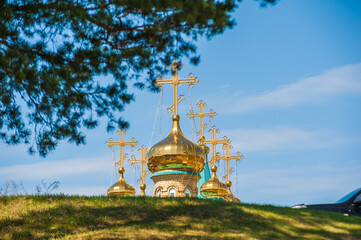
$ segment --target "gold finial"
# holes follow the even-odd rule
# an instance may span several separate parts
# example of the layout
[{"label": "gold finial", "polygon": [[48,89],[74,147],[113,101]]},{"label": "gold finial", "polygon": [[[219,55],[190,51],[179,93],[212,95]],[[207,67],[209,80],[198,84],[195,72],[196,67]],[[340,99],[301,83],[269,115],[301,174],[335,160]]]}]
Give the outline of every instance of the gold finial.
[{"label": "gold finial", "polygon": [[179,98],[178,95],[178,85],[182,83],[188,83],[190,87],[193,87],[195,83],[199,83],[199,79],[192,73],[189,74],[189,78],[185,79],[180,79],[178,75],[178,69],[180,69],[183,65],[179,61],[175,60],[174,60],[170,67],[172,68],[173,72],[173,76],[171,80],[164,80],[163,81],[162,76],[158,76],[156,83],[157,86],[161,87],[166,84],[172,84],[174,89],[174,102],[172,106],[168,108],[168,112],[172,112],[173,110],[174,116],[178,115],[178,105],[183,99],[184,101],[184,97],[182,94]]},{"label": "gold finial", "polygon": [[145,164],[147,164],[146,154],[147,152],[147,148],[143,145],[138,151],[142,153],[142,155],[140,159],[136,159],[133,155],[131,159],[128,160],[128,161],[133,167],[135,164],[136,163],[141,163],[141,176],[138,180],[138,183],[141,183],[140,187],[141,191],[140,197],[141,196],[146,196],[145,191],[146,187],[145,182],[145,178],[148,174],[149,173],[145,168]]},{"label": "gold finial", "polygon": [[225,201],[240,202],[240,200],[233,195],[230,189],[230,188],[232,185],[231,181],[230,180],[230,174],[235,170],[232,168],[230,168],[230,160],[235,158],[238,163],[242,158],[243,160],[243,155],[241,155],[238,151],[237,154],[235,156],[231,156],[229,150],[234,148],[233,147],[233,146],[229,144],[224,144],[222,148],[224,149],[222,150],[226,150],[226,152],[224,156],[218,156],[218,159],[216,160],[220,160],[221,159],[226,161],[226,173],[224,177],[223,175],[223,179],[226,180],[226,186],[228,187],[227,191],[227,195],[225,197]]},{"label": "gold finial", "polygon": [[215,115],[216,117],[216,113],[211,109],[209,113],[204,112],[203,109],[203,108],[207,106],[206,103],[205,103],[201,100],[196,106],[200,108],[200,109],[199,113],[193,113],[192,109],[187,115],[190,118],[199,117],[200,119],[200,129],[197,133],[197,135],[200,135],[200,137],[204,136],[204,131],[207,127],[207,124],[204,124],[204,117],[208,116],[211,120]]},{"label": "gold finial", "polygon": [[127,132],[126,131],[122,129],[116,133],[120,135],[120,141],[116,142],[114,142],[111,138],[105,143],[111,148],[113,148],[113,146],[118,145],[120,148],[120,158],[116,165],[120,166],[118,170],[120,174],[118,181],[116,183],[109,187],[107,194],[109,196],[134,196],[135,192],[134,188],[125,181],[124,176],[125,169],[124,168],[124,160],[129,156],[126,154],[124,154],[124,146],[126,145],[130,145],[133,149],[138,143],[134,138],[129,142],[125,141],[123,136],[127,134]]},{"label": "gold finial", "polygon": [[213,126],[209,131],[212,135],[212,136],[211,140],[205,140],[204,136],[200,138],[200,145],[211,144],[212,146],[212,157],[210,160],[211,166],[214,166],[219,156],[217,152],[216,151],[216,145],[219,144],[229,144],[230,142],[230,140],[225,136],[224,135],[223,140],[219,140],[216,138],[216,134],[220,132],[219,129],[216,128],[216,126]]}]

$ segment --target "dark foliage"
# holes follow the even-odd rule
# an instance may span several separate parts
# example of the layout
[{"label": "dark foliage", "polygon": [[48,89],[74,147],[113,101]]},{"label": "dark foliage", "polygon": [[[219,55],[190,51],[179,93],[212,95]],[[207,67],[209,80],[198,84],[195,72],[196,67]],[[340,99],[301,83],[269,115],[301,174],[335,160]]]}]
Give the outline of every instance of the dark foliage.
[{"label": "dark foliage", "polygon": [[[80,129],[85,128],[91,129],[97,126],[99,117],[106,116],[108,120],[107,131],[117,128],[128,128],[128,123],[117,114],[124,110],[124,106],[133,100],[133,95],[126,90],[129,83],[141,89],[146,87],[152,91],[158,90],[154,84],[157,75],[168,71],[167,67],[174,58],[188,58],[194,65],[200,61],[196,51],[195,42],[200,35],[210,38],[235,25],[229,14],[236,8],[236,1],[189,0],[85,0],[81,1],[49,0],[6,1],[0,0],[0,137],[7,144],[25,143],[30,145],[29,153],[37,151],[42,156],[46,156],[48,152],[55,149],[59,141],[66,139],[77,144],[85,144],[85,137]],[[275,0],[258,0],[261,6],[273,4]],[[113,75],[113,81],[99,80],[104,75]],[[145,79],[140,79],[141,74],[146,75]]]}]

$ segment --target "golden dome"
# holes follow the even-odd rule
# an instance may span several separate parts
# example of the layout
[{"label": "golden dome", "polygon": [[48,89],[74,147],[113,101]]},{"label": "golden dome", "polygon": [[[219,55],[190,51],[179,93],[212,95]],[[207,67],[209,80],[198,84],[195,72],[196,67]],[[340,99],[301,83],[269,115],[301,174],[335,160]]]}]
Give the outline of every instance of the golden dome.
[{"label": "golden dome", "polygon": [[122,167],[120,167],[119,170],[120,176],[117,182],[108,188],[107,193],[108,196],[135,196],[135,189],[130,185],[126,182],[123,176],[125,169]]},{"label": "golden dome", "polygon": [[233,195],[234,194],[230,191],[228,191],[226,196],[224,197],[224,201],[228,202],[232,202],[241,203],[240,199],[239,199]]},{"label": "golden dome", "polygon": [[235,196],[233,194],[230,189],[230,188],[232,185],[231,181],[227,181],[226,184],[227,188],[228,187],[227,191],[227,195],[224,197],[224,201],[230,202],[234,202],[241,203],[240,199],[239,199]]},{"label": "golden dome", "polygon": [[217,168],[216,166],[212,166],[211,168],[212,174],[211,178],[206,182],[201,185],[200,190],[201,195],[205,198],[217,199],[223,199],[227,194],[227,186],[218,179],[216,175]]},{"label": "golden dome", "polygon": [[181,131],[179,123],[179,116],[173,116],[173,125],[171,130],[167,137],[162,140],[154,145],[150,148],[147,154],[148,165],[148,169],[153,173],[160,171],[166,170],[189,171],[199,173],[204,169],[205,162],[206,156],[204,150],[199,146],[195,143],[186,138]]}]

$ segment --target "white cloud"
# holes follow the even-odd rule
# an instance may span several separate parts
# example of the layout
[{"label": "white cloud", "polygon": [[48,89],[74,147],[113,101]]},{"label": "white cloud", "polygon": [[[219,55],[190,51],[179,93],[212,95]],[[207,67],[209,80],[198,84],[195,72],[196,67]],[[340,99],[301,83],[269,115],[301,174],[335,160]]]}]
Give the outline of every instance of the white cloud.
[{"label": "white cloud", "polygon": [[[211,103],[212,105],[217,106],[217,110],[226,113],[241,113],[263,108],[272,107],[288,107],[311,102],[321,102],[329,99],[330,97],[343,94],[357,93],[361,93],[361,63],[353,65],[348,65],[341,67],[332,69],[316,76],[300,79],[298,82],[282,86],[274,90],[255,95],[243,97],[238,95],[228,94],[226,99],[221,99],[218,95],[216,103],[212,98],[207,98],[207,102]],[[224,102],[229,102],[231,98],[233,102],[231,106],[228,104],[224,104]]]},{"label": "white cloud", "polygon": [[221,131],[231,139],[234,149],[239,149],[243,152],[280,150],[309,149],[327,148],[347,143],[350,139],[335,136],[334,133],[322,131],[309,131],[287,126],[280,126],[267,129],[255,128],[251,129],[247,128],[243,128]]},{"label": "white cloud", "polygon": [[56,161],[47,161],[39,162],[31,164],[26,164],[9,166],[1,167],[0,172],[1,179],[15,179],[20,178],[24,180],[31,179],[43,179],[56,178],[62,176],[74,176],[79,174],[100,172],[107,171],[112,168],[111,162],[108,157],[104,156],[98,156],[100,157],[86,158],[79,158]]}]

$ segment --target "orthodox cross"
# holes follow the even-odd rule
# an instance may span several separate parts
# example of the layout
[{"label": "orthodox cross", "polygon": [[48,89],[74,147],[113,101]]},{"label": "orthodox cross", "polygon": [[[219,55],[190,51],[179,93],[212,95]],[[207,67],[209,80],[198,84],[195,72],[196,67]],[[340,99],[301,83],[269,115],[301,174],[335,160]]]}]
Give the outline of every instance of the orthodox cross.
[{"label": "orthodox cross", "polygon": [[122,129],[116,133],[120,135],[120,141],[116,142],[113,141],[111,137],[106,143],[110,148],[113,148],[114,145],[118,145],[120,148],[120,158],[117,164],[121,168],[123,168],[124,164],[124,160],[129,156],[126,154],[124,154],[124,146],[126,145],[130,145],[134,150],[135,145],[139,144],[138,143],[134,138],[129,142],[125,141],[124,139],[124,135],[125,135],[128,133],[124,130]]},{"label": "orthodox cross", "polygon": [[178,69],[181,69],[183,65],[179,61],[175,60],[174,60],[170,67],[173,71],[173,76],[171,80],[164,80],[163,81],[162,76],[158,76],[156,83],[157,86],[161,87],[166,84],[172,84],[174,89],[174,102],[172,106],[168,108],[168,112],[172,112],[173,110],[174,116],[178,115],[178,105],[183,99],[184,101],[184,97],[182,94],[179,98],[178,95],[178,85],[182,83],[188,83],[189,87],[193,88],[195,83],[199,83],[199,79],[192,73],[189,74],[189,78],[185,79],[180,79],[178,75]]},{"label": "orthodox cross", "polygon": [[226,161],[226,175],[222,178],[225,180],[230,181],[230,174],[235,170],[232,168],[230,168],[230,160],[232,159],[236,159],[236,161],[241,161],[239,160],[243,159],[243,155],[241,155],[238,151],[237,154],[235,156],[231,156],[229,152],[230,149],[233,149],[233,146],[229,144],[224,144],[222,148],[224,150],[226,150],[226,154],[223,156],[218,156],[218,160],[220,160],[221,159]]},{"label": "orthodox cross", "polygon": [[216,145],[219,144],[229,144],[230,142],[230,140],[225,136],[224,135],[223,140],[219,140],[216,138],[216,134],[220,132],[219,129],[216,128],[216,126],[213,126],[209,131],[212,135],[212,136],[211,140],[205,140],[204,136],[203,135],[200,139],[200,145],[209,144],[213,145],[212,146],[212,157],[210,161],[211,165],[214,166],[215,166],[215,164],[218,159],[219,155],[216,151]]},{"label": "orthodox cross", "polygon": [[141,176],[138,180],[138,183],[141,183],[141,189],[142,191],[140,196],[145,196],[145,192],[144,191],[146,187],[145,184],[145,178],[148,174],[150,172],[146,171],[145,166],[147,162],[146,156],[147,150],[147,148],[143,145],[138,151],[142,153],[142,155],[140,159],[136,159],[134,156],[134,154],[128,161],[133,167],[135,164],[136,163],[141,163]]},{"label": "orthodox cross", "polygon": [[197,117],[201,118],[200,119],[200,129],[197,133],[197,135],[204,136],[204,131],[207,127],[207,124],[204,124],[203,118],[207,116],[211,119],[215,116],[216,116],[216,113],[211,109],[209,113],[205,113],[203,110],[203,108],[207,106],[206,103],[205,103],[201,100],[196,106],[200,108],[200,109],[199,113],[193,113],[192,109],[187,116],[192,119],[192,118]]}]

